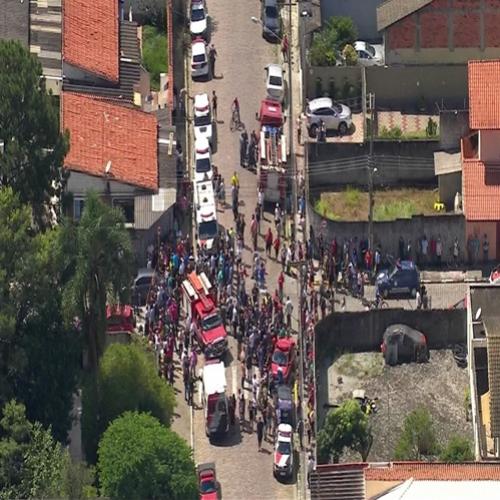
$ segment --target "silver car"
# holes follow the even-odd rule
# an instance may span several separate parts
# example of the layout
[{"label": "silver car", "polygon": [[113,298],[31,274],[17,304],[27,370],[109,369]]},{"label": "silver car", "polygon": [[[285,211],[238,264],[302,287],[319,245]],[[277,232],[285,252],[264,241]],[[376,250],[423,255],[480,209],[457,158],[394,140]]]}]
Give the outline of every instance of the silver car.
[{"label": "silver car", "polygon": [[332,99],[328,97],[324,97],[311,100],[306,108],[306,115],[308,122],[309,131],[312,136],[316,135],[320,122],[323,121],[327,130],[336,130],[342,135],[348,132],[352,125],[352,116],[350,108],[342,104],[334,103]]}]

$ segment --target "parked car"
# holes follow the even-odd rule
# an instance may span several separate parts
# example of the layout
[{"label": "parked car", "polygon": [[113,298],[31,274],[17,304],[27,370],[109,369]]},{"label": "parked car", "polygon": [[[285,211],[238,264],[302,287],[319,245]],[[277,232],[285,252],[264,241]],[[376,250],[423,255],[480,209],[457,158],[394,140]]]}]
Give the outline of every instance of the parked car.
[{"label": "parked car", "polygon": [[211,146],[212,140],[212,123],[211,110],[209,98],[207,93],[203,93],[194,95],[194,103],[193,107],[194,115],[194,129],[195,141],[202,137],[206,138]]},{"label": "parked car", "polygon": [[319,124],[322,119],[327,130],[332,129],[337,131],[343,135],[349,130],[352,125],[352,116],[350,108],[342,104],[334,103],[332,99],[328,97],[324,97],[310,100],[306,109],[306,115],[308,122],[309,131],[312,136],[316,135]]},{"label": "parked car", "polygon": [[195,170],[194,175],[196,183],[208,180],[212,180],[213,176],[213,171],[211,161],[211,157],[210,146],[206,137],[201,137],[195,140],[194,155]]},{"label": "parked car", "polygon": [[358,58],[358,64],[366,66],[384,65],[385,60],[384,51],[383,45],[373,45],[363,41],[356,41],[354,44],[354,48],[357,54]]},{"label": "parked car", "polygon": [[289,382],[292,374],[295,358],[295,342],[289,338],[281,338],[276,343],[271,362],[271,370],[274,378],[279,379],[278,373],[281,372],[283,377],[283,382],[285,383]]},{"label": "parked car", "polygon": [[381,295],[385,298],[396,295],[409,295],[415,298],[417,290],[420,288],[420,279],[418,269],[413,261],[398,261],[391,270],[384,270],[379,273],[376,279],[376,285],[378,288]]},{"label": "parked car", "polygon": [[135,306],[143,306],[146,304],[147,298],[148,293],[151,287],[152,281],[155,273],[154,269],[143,268],[138,271],[136,276],[133,281],[131,294],[132,298],[132,304]]},{"label": "parked car", "polygon": [[280,424],[278,426],[274,452],[273,457],[273,471],[275,476],[279,478],[290,478],[293,474],[293,430],[291,425],[287,424]]},{"label": "parked car", "polygon": [[217,500],[221,498],[220,493],[220,485],[216,478],[216,474],[215,463],[205,463],[197,466],[197,471],[199,487],[199,496],[200,500]]},{"label": "parked car", "polygon": [[274,394],[274,405],[277,413],[278,425],[284,423],[295,427],[296,423],[295,405],[293,400],[292,391],[290,386],[283,384],[278,385]]},{"label": "parked car", "polygon": [[190,24],[190,30],[192,37],[200,37],[207,38],[207,31],[208,26],[206,9],[204,1],[196,1],[191,3]]},{"label": "parked car", "polygon": [[385,363],[392,366],[404,362],[416,362],[420,363],[429,361],[429,352],[425,335],[419,331],[403,324],[394,324],[386,328],[383,335],[383,341],[381,346],[381,350],[384,356]]},{"label": "parked car", "polygon": [[283,70],[281,65],[277,64],[270,64],[265,67],[266,73],[266,88],[267,96],[272,99],[282,102],[284,98],[285,94],[285,89],[283,75]]},{"label": "parked car", "polygon": [[262,6],[261,14],[262,28],[262,36],[267,40],[271,42],[279,42],[281,39],[281,23],[279,13],[278,0],[262,0],[261,4]]},{"label": "parked car", "polygon": [[191,72],[192,78],[208,77],[209,73],[208,55],[207,50],[207,45],[204,39],[199,37],[192,40],[191,51]]}]

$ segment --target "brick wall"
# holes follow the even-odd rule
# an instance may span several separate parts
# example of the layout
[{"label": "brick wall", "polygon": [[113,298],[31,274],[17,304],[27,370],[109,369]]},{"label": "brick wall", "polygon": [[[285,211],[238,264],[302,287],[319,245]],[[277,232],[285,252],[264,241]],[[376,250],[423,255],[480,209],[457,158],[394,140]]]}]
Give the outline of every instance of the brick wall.
[{"label": "brick wall", "polygon": [[[420,33],[420,49],[433,48],[448,48],[448,27],[451,23],[452,33],[452,48],[469,48],[480,47],[481,43],[480,21],[481,17],[479,10],[481,3],[477,0],[434,0],[433,2],[419,11]],[[417,14],[413,14],[386,28],[386,38],[389,50],[415,48],[417,51]],[[484,39],[486,47],[500,47],[500,0],[484,0]]]}]

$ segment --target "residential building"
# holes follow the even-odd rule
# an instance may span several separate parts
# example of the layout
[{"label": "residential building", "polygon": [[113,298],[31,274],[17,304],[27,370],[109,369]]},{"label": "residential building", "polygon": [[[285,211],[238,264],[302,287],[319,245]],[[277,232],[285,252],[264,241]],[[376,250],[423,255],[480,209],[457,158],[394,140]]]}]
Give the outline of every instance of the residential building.
[{"label": "residential building", "polygon": [[329,18],[335,16],[346,16],[352,19],[357,29],[358,39],[366,41],[375,42],[381,40],[381,35],[378,31],[377,24],[376,10],[379,5],[383,3],[383,0],[321,0],[321,16],[324,21],[328,21]]},{"label": "residential building", "polygon": [[388,0],[377,8],[377,25],[384,38],[386,64],[464,64],[473,59],[492,59],[500,57],[500,32],[498,28],[500,21],[500,0],[477,1],[463,0]]},{"label": "residential building", "polygon": [[42,66],[43,75],[45,76],[47,89],[51,90],[55,96],[61,92],[62,75],[61,62],[61,0],[2,0],[0,19],[0,39],[9,40],[17,40],[30,49],[30,52],[37,55]]},{"label": "residential building", "polygon": [[500,60],[493,61],[471,61],[468,66],[469,104],[469,125],[471,133],[462,139],[462,187],[463,209],[466,220],[466,240],[471,241],[480,241],[474,247],[479,247],[470,258],[484,260],[482,245],[486,239],[488,246],[488,259],[498,259],[500,255],[500,110]]},{"label": "residential building", "polygon": [[493,500],[497,498],[500,485],[500,465],[496,463],[477,462],[459,463],[424,462],[385,462],[381,463],[354,463],[319,465],[311,477],[311,499],[348,500],[365,500],[369,499],[398,500],[403,498],[407,500],[438,499],[471,500],[479,494],[482,500]]},{"label": "residential building", "polygon": [[500,287],[493,285],[471,285],[468,290],[467,301],[469,305],[467,309],[468,363],[470,378],[470,395],[475,447],[475,455],[477,460],[500,460],[500,311],[498,305],[500,301]]}]

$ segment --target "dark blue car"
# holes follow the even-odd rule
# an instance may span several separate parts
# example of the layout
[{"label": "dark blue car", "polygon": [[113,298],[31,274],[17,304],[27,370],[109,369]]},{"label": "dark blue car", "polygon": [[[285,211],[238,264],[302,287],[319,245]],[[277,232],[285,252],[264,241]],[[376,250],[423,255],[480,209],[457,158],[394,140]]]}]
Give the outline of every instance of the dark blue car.
[{"label": "dark blue car", "polygon": [[397,295],[410,295],[411,297],[415,297],[420,285],[419,271],[413,261],[399,261],[391,270],[383,270],[377,275],[376,282],[380,294],[385,298]]}]

